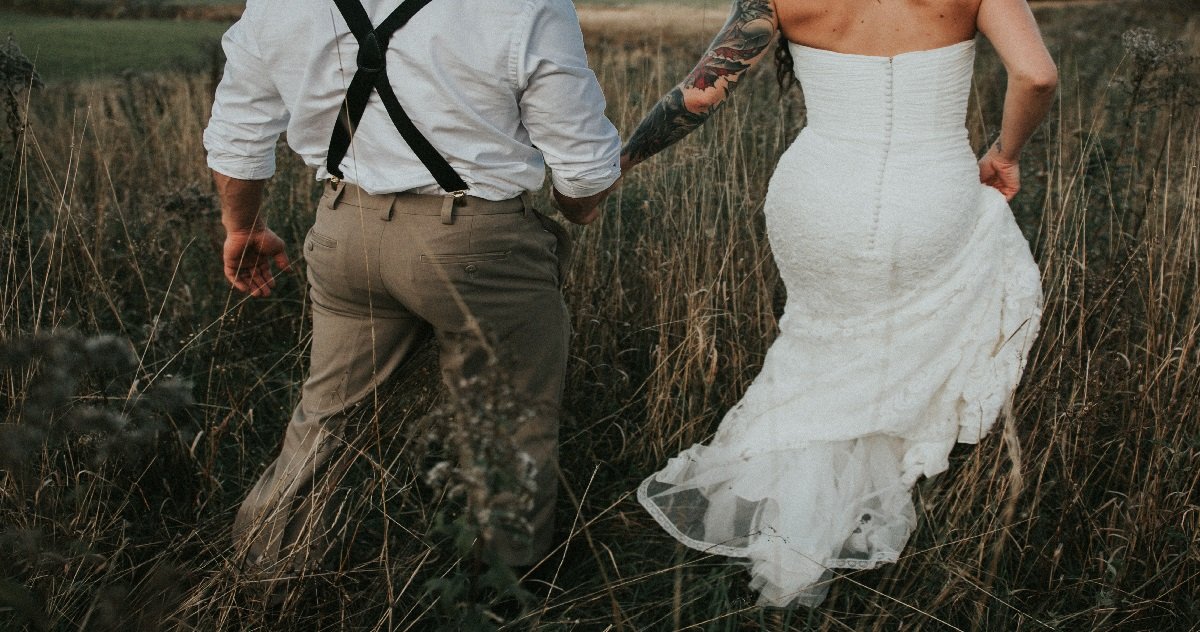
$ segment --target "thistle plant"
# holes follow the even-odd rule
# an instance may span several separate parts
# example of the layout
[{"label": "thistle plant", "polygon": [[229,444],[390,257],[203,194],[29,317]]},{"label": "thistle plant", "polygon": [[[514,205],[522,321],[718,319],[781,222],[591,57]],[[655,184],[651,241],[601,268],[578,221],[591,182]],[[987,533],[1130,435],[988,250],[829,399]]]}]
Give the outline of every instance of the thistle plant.
[{"label": "thistle plant", "polygon": [[1150,29],[1139,27],[1128,30],[1122,34],[1122,45],[1130,64],[1126,77],[1117,80],[1125,89],[1129,99],[1125,122],[1130,125],[1135,119],[1134,110],[1146,110],[1181,104],[1195,107],[1197,100],[1196,59],[1186,53],[1184,41],[1161,38]]},{"label": "thistle plant", "polygon": [[1159,39],[1152,30],[1142,27],[1137,27],[1129,30],[1122,34],[1122,45],[1126,53],[1131,56],[1134,66],[1134,70],[1132,74],[1136,77],[1144,76],[1155,70],[1166,67],[1181,60],[1184,56],[1185,47],[1182,41],[1170,41]]},{"label": "thistle plant", "polygon": [[451,396],[427,415],[423,425],[430,429],[423,440],[428,460],[437,462],[425,472],[425,482],[448,501],[443,503],[434,519],[434,532],[452,542],[455,553],[473,567],[427,582],[426,589],[437,598],[438,608],[448,620],[446,629],[491,630],[502,619],[488,609],[488,602],[509,598],[524,606],[532,596],[521,588],[513,570],[496,557],[489,545],[503,532],[509,539],[530,539],[533,531],[527,516],[533,508],[537,469],[531,455],[521,450],[514,439],[520,428],[545,412],[523,401],[496,356],[492,354],[481,371],[452,383]]},{"label": "thistle plant", "polygon": [[459,380],[456,395],[430,414],[430,421],[442,429],[428,438],[431,444],[440,444],[448,458],[439,461],[426,472],[426,483],[463,507],[461,522],[473,536],[471,541],[458,542],[466,554],[476,539],[486,547],[501,530],[525,536],[531,535],[531,527],[525,516],[532,508],[536,469],[532,457],[518,449],[512,438],[512,432],[536,414],[532,409],[520,406],[511,386],[496,377],[497,371],[489,366],[488,374]]},{"label": "thistle plant", "polygon": [[[116,552],[112,558],[97,552],[96,542],[79,540],[75,533],[43,518],[71,507],[97,521],[134,510],[123,498],[136,488],[147,471],[133,466],[165,455],[161,443],[166,437],[183,438],[173,427],[173,418],[192,403],[190,385],[177,379],[138,379],[139,362],[128,341],[114,336],[86,336],[70,331],[56,331],[0,341],[0,383],[6,394],[0,433],[0,487],[7,504],[23,507],[22,520],[0,527],[0,612],[7,611],[33,629],[52,628],[38,585],[46,580],[47,569],[71,569],[82,576],[116,565]],[[148,581],[174,572],[169,563],[156,564],[133,591],[120,582],[104,584],[83,580],[74,585],[99,608],[92,622],[94,629],[156,629],[164,595],[177,592],[178,582]],[[135,624],[125,615],[123,627],[104,624],[107,609],[145,620],[145,625]],[[47,490],[45,481],[58,481],[53,489]]]},{"label": "thistle plant", "polygon": [[0,50],[0,95],[4,100],[8,128],[15,143],[24,131],[25,122],[18,95],[23,90],[43,87],[43,83],[33,64],[22,52],[10,32]]},{"label": "thistle plant", "polygon": [[7,373],[10,385],[19,385],[9,399],[15,406],[5,411],[5,423],[0,423],[0,469],[17,472],[47,450],[66,448],[81,449],[90,454],[92,466],[97,466],[116,457],[141,458],[167,428],[164,419],[192,404],[190,384],[173,378],[163,378],[142,389],[133,375],[139,364],[128,341],[112,336],[87,337],[71,331],[57,331],[0,342],[0,371]]}]

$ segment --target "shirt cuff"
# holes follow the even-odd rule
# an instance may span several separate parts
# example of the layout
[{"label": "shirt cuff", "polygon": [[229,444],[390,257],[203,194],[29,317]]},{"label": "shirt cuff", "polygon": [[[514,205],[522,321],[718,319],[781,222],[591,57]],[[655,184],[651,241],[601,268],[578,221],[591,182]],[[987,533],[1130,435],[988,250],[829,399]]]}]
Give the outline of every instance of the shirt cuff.
[{"label": "shirt cuff", "polygon": [[208,153],[207,163],[210,169],[227,176],[243,180],[264,180],[270,178],[276,172],[276,164],[274,154],[266,158],[256,158],[213,152]]},{"label": "shirt cuff", "polygon": [[590,173],[585,177],[576,177],[566,178],[552,171],[551,176],[552,186],[561,194],[570,198],[585,198],[605,191],[620,178],[621,174],[619,163],[615,163],[609,167]]}]

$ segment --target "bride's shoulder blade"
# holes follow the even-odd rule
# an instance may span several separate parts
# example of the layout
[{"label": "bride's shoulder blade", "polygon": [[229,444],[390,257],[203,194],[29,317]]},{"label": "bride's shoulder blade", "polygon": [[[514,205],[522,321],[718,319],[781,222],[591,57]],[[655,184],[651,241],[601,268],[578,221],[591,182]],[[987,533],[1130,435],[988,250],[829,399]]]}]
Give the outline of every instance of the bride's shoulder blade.
[{"label": "bride's shoulder blade", "polygon": [[905,0],[882,2],[875,0],[774,0],[780,28],[788,40],[808,47],[846,53],[873,56],[892,56],[907,52],[940,48],[973,38],[977,31],[976,20],[982,0]]}]

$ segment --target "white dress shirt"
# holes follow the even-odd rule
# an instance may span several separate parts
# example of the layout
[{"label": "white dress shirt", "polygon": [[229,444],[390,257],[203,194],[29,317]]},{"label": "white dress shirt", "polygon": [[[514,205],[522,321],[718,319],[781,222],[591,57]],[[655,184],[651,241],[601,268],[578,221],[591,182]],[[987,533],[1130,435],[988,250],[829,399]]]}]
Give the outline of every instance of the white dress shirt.
[{"label": "white dress shirt", "polygon": [[[595,75],[588,67],[578,20],[571,0],[433,0],[392,37],[386,54],[387,74],[402,105],[417,127],[469,185],[469,194],[494,201],[541,189],[548,164],[554,187],[569,197],[584,197],[603,191],[619,177],[620,137],[604,113],[605,101]],[[288,143],[323,180],[331,176],[325,168],[331,131],[356,66],[357,43],[332,0],[248,0],[244,15],[222,38],[227,62],[204,137],[209,167],[220,173],[244,180],[268,179],[275,171],[274,149],[279,135],[286,130]],[[407,191],[442,193],[431,175],[400,136],[374,92],[341,166],[347,180],[374,194]],[[399,5],[399,0],[361,0],[376,26]]]}]

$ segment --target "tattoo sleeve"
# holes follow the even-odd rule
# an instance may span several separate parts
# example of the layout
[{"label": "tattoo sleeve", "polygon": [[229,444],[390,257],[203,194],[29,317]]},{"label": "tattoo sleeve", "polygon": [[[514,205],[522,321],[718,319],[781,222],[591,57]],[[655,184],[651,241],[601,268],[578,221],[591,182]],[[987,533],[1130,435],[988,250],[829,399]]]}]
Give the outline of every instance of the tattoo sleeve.
[{"label": "tattoo sleeve", "polygon": [[673,144],[701,125],[723,103],[743,75],[763,57],[776,35],[777,21],[771,0],[734,0],[730,17],[697,65],[684,81],[663,97],[643,119],[626,144],[623,154],[630,165],[640,163]]}]

